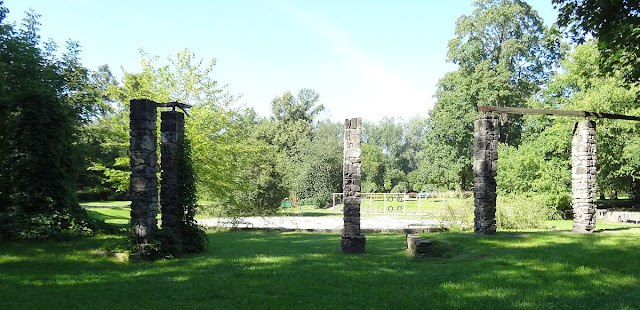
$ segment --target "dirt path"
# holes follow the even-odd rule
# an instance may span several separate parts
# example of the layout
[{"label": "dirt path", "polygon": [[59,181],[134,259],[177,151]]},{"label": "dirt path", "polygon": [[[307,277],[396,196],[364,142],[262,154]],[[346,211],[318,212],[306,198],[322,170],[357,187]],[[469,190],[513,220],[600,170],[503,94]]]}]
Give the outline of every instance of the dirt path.
[{"label": "dirt path", "polygon": [[[227,228],[237,227],[237,228],[260,229],[292,230],[313,231],[321,231],[340,232],[343,226],[343,220],[341,217],[293,216],[280,216],[276,217],[246,217],[237,219],[225,218],[199,219],[198,223],[202,225],[210,227]],[[438,220],[400,218],[392,216],[361,217],[361,228],[364,232],[371,231],[383,231],[398,232],[436,229],[441,226]]]}]

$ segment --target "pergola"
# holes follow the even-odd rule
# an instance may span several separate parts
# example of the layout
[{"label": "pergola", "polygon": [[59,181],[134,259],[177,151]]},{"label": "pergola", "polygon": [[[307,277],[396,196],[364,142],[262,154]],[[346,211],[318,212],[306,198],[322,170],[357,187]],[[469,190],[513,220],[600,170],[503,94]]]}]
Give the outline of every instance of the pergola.
[{"label": "pergola", "polygon": [[[492,234],[496,232],[496,182],[498,153],[499,119],[498,114],[542,115],[591,118],[601,118],[640,121],[640,117],[596,112],[521,108],[509,107],[479,106],[478,110],[484,113],[474,122],[474,158],[473,169],[475,218],[474,223],[474,232],[481,234]],[[594,121],[586,119],[577,122],[574,127],[572,143],[572,201],[574,218],[573,233],[592,233],[595,229],[595,218],[597,194],[596,171],[597,154],[596,149],[596,129]]]}]

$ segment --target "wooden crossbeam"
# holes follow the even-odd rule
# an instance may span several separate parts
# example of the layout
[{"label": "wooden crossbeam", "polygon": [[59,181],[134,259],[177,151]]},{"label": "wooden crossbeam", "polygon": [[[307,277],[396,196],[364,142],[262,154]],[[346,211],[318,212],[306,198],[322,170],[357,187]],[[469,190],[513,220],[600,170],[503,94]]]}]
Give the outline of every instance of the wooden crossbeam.
[{"label": "wooden crossbeam", "polygon": [[524,108],[508,107],[486,106],[479,106],[478,111],[486,113],[493,112],[500,113],[515,114],[538,115],[560,116],[577,117],[592,117],[599,118],[616,119],[640,121],[640,117],[636,116],[625,115],[605,113],[596,112],[580,111],[557,110],[549,109],[536,109]]},{"label": "wooden crossbeam", "polygon": [[157,107],[168,107],[173,109],[174,112],[176,108],[176,107],[183,111],[186,115],[189,115],[186,110],[187,109],[192,107],[191,105],[173,101],[174,102],[162,103],[157,103]]}]

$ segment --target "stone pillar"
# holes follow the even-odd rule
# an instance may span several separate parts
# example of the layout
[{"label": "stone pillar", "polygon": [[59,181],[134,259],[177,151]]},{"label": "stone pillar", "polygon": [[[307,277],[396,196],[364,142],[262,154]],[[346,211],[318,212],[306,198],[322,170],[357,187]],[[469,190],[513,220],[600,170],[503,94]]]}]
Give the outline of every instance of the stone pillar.
[{"label": "stone pillar", "polygon": [[341,248],[343,253],[365,253],[366,237],[361,233],[360,226],[361,170],[361,132],[362,122],[361,118],[345,119],[344,146],[343,185],[343,203],[344,201],[343,216],[344,226],[341,243]]},{"label": "stone pillar", "polygon": [[177,155],[179,151],[179,140],[184,136],[184,114],[177,111],[165,111],[161,113],[161,181],[160,202],[162,213],[162,227],[170,229],[174,231],[178,237],[180,237],[179,230],[180,221],[184,212],[178,197],[178,170]]},{"label": "stone pillar", "polygon": [[138,253],[144,254],[146,245],[154,240],[157,229],[158,192],[157,187],[157,165],[156,108],[156,103],[149,100],[130,100],[130,158],[131,170],[130,183],[131,205],[131,224],[134,241],[137,245]]},{"label": "stone pillar", "polygon": [[474,183],[474,204],[475,208],[474,213],[474,231],[479,234],[494,234],[496,231],[496,221],[495,217],[496,209],[496,183],[495,178],[497,174],[498,146],[499,131],[498,124],[499,119],[498,116],[484,114],[474,122],[474,126],[475,130],[474,135],[474,161],[473,165]]},{"label": "stone pillar", "polygon": [[572,142],[572,173],[573,213],[574,217],[573,232],[578,233],[590,233],[594,231],[596,224],[596,193],[597,189],[596,178],[596,163],[597,159],[596,150],[596,130],[594,121],[584,120],[576,123],[574,130]]}]

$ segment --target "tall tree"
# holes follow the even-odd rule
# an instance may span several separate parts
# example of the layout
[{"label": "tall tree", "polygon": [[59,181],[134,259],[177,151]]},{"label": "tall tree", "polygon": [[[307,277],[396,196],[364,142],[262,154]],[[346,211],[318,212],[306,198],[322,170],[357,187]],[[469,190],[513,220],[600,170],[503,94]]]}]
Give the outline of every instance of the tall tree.
[{"label": "tall tree", "polygon": [[342,188],[343,143],[342,137],[343,133],[342,124],[338,124],[327,122],[320,122],[317,127],[312,132],[312,138],[304,143],[299,150],[300,152],[300,160],[297,164],[296,177],[294,180],[294,189],[298,196],[313,200],[318,207],[328,207],[333,193],[340,192]]},{"label": "tall tree", "polygon": [[[301,89],[295,97],[289,90],[285,92],[280,96],[275,97],[271,102],[272,114],[271,118],[259,124],[254,136],[274,147],[277,152],[277,168],[283,175],[283,181],[288,191],[294,192],[302,187],[296,184],[303,179],[299,178],[301,165],[306,161],[305,157],[309,154],[305,148],[312,144],[313,130],[317,128],[317,116],[324,110],[324,106],[319,103],[319,94],[312,89]],[[306,189],[304,193],[312,193]]]},{"label": "tall tree", "polygon": [[[456,22],[456,37],[449,42],[448,60],[458,65],[458,70],[447,74],[439,83],[436,95],[437,101],[430,113],[428,134],[426,148],[437,148],[446,144],[454,154],[450,157],[425,157],[423,164],[433,167],[456,167],[459,187],[466,190],[470,186],[473,137],[473,122],[478,115],[477,107],[481,105],[522,106],[536,93],[547,78],[559,56],[559,45],[556,32],[545,27],[537,12],[522,0],[482,0],[474,2],[476,8],[471,16],[462,15]],[[501,126],[501,141],[514,145],[519,144],[521,133],[521,117],[513,117]],[[449,181],[441,178],[435,185],[446,185]],[[437,163],[448,158],[455,158],[456,163],[452,162]],[[443,171],[430,174],[446,176],[450,174]],[[431,150],[425,154],[437,154],[438,150]]]},{"label": "tall tree", "polygon": [[311,89],[301,89],[296,96],[293,96],[291,92],[287,91],[281,96],[275,97],[272,101],[272,111],[274,119],[279,122],[290,122],[300,120],[307,121],[310,125],[318,115],[318,114],[324,110],[324,106],[321,104],[317,104],[319,100],[319,94]]},{"label": "tall tree", "polygon": [[559,9],[558,24],[568,29],[576,42],[583,43],[591,35],[598,39],[598,49],[600,53],[599,61],[602,68],[609,72],[616,70],[623,73],[624,80],[637,82],[640,78],[640,5],[637,1],[617,0],[553,0],[555,7]]},{"label": "tall tree", "polygon": [[7,12],[0,2],[0,65],[0,147],[0,203],[0,234],[13,238],[37,239],[66,236],[85,233],[88,216],[78,205],[76,197],[75,150],[74,146],[76,121],[81,113],[65,99],[73,90],[72,83],[67,80],[67,63],[54,57],[55,45],[50,43],[40,47],[38,13],[28,11],[21,28],[3,23]]}]

